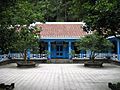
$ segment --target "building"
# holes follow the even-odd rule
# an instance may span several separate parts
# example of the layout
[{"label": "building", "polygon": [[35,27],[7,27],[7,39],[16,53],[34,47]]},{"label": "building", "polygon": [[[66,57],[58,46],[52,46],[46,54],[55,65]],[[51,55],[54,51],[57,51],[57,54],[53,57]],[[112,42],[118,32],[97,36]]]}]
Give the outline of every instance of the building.
[{"label": "building", "polygon": [[[88,34],[86,33],[88,32],[83,31],[83,29],[82,28],[84,23],[78,22],[63,22],[65,23],[61,22],[51,22],[53,23],[37,24],[37,26],[41,28],[40,36],[41,48],[42,50],[40,51],[45,51],[46,49],[49,53],[48,57],[50,58],[48,59],[59,58],[66,59],[71,58],[71,55],[70,54],[72,50],[75,50],[77,52],[75,45],[74,41],[75,42],[78,38],[79,40],[81,36],[82,37]],[[85,52],[80,52],[83,53]]]},{"label": "building", "polygon": [[[40,43],[41,50],[42,52],[40,53],[44,53],[44,51],[47,51],[48,53],[48,58],[51,59],[69,59],[71,58],[71,54],[70,54],[72,50],[75,50],[75,53],[80,54],[89,53],[89,51],[77,51],[76,46],[75,48],[75,44],[76,40],[77,40],[84,36],[90,34],[86,32],[83,30],[83,26],[85,24],[81,22],[49,22],[51,23],[44,23],[46,24],[41,23],[36,25],[40,28],[41,28],[40,36],[40,40],[41,44]],[[120,61],[120,40],[114,37],[108,37],[109,40],[113,42],[115,46],[114,51],[110,52],[113,53],[117,56],[118,61],[119,59]]]},{"label": "building", "polygon": [[120,60],[120,35],[115,36],[117,37],[113,36],[108,37],[109,40],[114,44],[114,48],[112,52],[111,53],[113,54],[113,58],[114,57],[118,60]]}]

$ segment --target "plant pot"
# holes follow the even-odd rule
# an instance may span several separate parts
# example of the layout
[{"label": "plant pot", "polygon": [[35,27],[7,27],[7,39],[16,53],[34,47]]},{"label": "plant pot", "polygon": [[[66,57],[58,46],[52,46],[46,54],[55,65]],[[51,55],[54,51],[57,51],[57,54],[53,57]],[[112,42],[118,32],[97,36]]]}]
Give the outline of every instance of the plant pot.
[{"label": "plant pot", "polygon": [[20,61],[22,62],[17,62],[17,67],[35,67],[36,65],[36,63],[34,62],[28,62]]},{"label": "plant pot", "polygon": [[91,62],[93,61],[86,61],[88,62],[84,62],[84,66],[89,67],[102,67],[103,66],[103,62],[97,61]]}]

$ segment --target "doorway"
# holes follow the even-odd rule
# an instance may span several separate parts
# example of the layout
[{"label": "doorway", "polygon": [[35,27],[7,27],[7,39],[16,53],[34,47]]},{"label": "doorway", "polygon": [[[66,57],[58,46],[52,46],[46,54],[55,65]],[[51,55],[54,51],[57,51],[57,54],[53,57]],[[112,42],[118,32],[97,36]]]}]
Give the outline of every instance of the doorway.
[{"label": "doorway", "polygon": [[63,58],[63,45],[57,45],[56,48],[56,58]]}]

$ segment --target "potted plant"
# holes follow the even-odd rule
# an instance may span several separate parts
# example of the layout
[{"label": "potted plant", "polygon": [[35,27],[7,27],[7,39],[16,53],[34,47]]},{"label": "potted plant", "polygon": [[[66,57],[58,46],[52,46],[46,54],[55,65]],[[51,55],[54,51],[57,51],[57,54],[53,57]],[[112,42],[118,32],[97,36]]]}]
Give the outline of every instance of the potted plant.
[{"label": "potted plant", "polygon": [[102,36],[95,32],[95,33],[88,35],[82,38],[78,41],[77,40],[76,45],[79,51],[80,50],[87,50],[91,51],[91,53],[89,59],[90,61],[84,63],[84,66],[100,66],[101,67],[103,63],[104,62],[96,61],[95,62],[95,58],[98,54],[99,55],[100,52],[105,52],[103,51],[111,50],[112,45],[113,47],[112,43]]},{"label": "potted plant", "polygon": [[39,42],[38,41],[39,37],[36,32],[38,32],[38,29],[35,27],[31,29],[30,30],[27,26],[25,27],[21,27],[21,30],[18,32],[16,32],[17,35],[16,42],[13,43],[11,48],[15,50],[19,50],[17,49],[21,50],[22,53],[24,50],[24,56],[23,61],[19,62],[18,60],[17,63],[18,68],[19,67],[24,66],[28,67],[33,66],[35,66],[35,62],[32,62],[31,64],[30,59],[30,50],[34,48],[32,47],[39,47]]}]

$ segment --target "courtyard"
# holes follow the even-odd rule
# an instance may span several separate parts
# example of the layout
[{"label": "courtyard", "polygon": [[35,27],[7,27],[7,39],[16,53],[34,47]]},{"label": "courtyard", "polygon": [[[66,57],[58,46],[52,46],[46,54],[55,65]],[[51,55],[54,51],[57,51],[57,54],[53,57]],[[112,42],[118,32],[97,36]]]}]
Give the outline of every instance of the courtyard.
[{"label": "courtyard", "polygon": [[37,67],[33,68],[17,68],[15,63],[11,63],[6,65],[0,66],[0,83],[11,84],[11,83],[15,83],[15,87],[14,90],[110,90],[108,87],[108,82],[116,83],[116,82],[120,81],[120,66],[119,66],[112,64],[104,64],[104,67],[102,68],[92,68],[84,67],[83,64],[39,64]]}]

